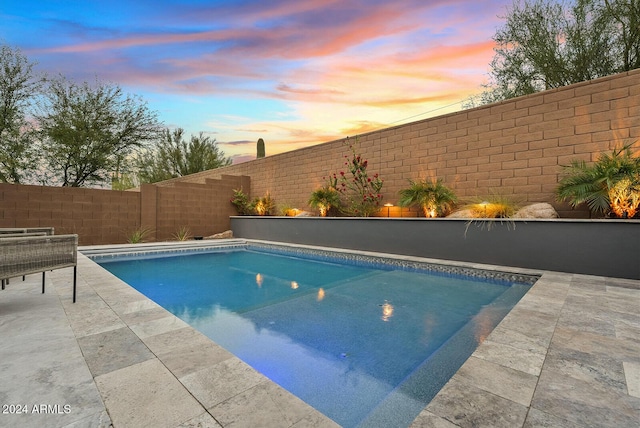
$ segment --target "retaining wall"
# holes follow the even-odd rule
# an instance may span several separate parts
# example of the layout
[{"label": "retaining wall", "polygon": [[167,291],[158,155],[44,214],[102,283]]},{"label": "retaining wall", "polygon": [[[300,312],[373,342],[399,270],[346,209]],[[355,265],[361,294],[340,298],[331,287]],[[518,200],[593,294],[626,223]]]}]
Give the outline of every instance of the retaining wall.
[{"label": "retaining wall", "polygon": [[284,217],[232,217],[231,224],[234,237],[379,252],[467,262],[623,278],[640,279],[640,220],[588,220],[584,219],[487,221],[469,223],[462,219],[352,218]]}]

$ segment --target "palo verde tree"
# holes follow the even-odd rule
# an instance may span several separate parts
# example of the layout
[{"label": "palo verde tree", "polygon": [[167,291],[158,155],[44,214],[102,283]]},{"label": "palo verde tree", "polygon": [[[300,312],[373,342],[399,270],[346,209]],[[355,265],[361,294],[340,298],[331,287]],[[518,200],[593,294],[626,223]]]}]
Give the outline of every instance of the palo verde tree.
[{"label": "palo verde tree", "polygon": [[191,135],[190,140],[186,141],[184,137],[184,131],[181,127],[172,131],[166,129],[162,134],[162,138],[157,142],[155,147],[142,154],[138,159],[138,163],[140,182],[151,183],[178,177],[230,165],[231,161],[218,146],[216,140],[200,132],[198,136]]},{"label": "palo verde tree", "polygon": [[31,125],[28,119],[28,113],[33,97],[41,90],[41,79],[36,77],[33,70],[34,64],[30,62],[18,49],[14,49],[7,45],[1,45],[0,50],[0,182],[21,183],[35,169],[37,162],[37,152]]},{"label": "palo verde tree", "polygon": [[143,100],[137,96],[125,95],[119,86],[96,81],[95,85],[74,83],[61,78],[48,81],[48,86],[36,117],[43,145],[44,161],[53,183],[74,187],[108,183],[113,173],[118,171],[129,158],[134,150],[143,147],[149,142],[157,138],[160,128],[155,112],[151,111]]},{"label": "palo verde tree", "polygon": [[508,9],[504,25],[498,29],[493,39],[496,43],[495,55],[490,65],[490,81],[484,93],[470,100],[470,106],[498,101],[634,69],[640,67],[640,2],[636,0],[569,0],[562,2],[555,0],[515,0],[512,7]]}]

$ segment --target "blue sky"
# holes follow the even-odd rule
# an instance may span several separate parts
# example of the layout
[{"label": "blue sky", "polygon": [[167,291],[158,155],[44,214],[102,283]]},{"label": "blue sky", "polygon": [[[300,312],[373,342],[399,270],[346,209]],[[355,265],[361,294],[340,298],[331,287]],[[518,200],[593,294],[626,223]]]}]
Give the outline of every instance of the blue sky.
[{"label": "blue sky", "polygon": [[486,82],[494,45],[491,39],[512,1],[508,0],[256,0],[227,1],[179,0],[43,1],[3,0],[0,6],[0,42],[20,49],[42,71],[52,75],[61,74],[74,81],[100,81],[116,83],[129,93],[141,96],[167,127],[183,127],[189,135],[202,132],[215,138],[223,151],[237,162],[255,157],[255,141],[263,137],[270,155],[461,109],[460,101],[481,91],[481,84]]}]

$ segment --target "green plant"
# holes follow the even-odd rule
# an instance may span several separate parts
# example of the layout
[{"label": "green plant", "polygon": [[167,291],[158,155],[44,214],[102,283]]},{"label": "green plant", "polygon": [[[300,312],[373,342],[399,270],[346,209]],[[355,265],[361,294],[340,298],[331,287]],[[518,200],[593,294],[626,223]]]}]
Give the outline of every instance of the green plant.
[{"label": "green plant", "polygon": [[622,218],[635,216],[638,211],[640,203],[640,158],[635,155],[631,148],[633,143],[614,150],[609,154],[601,154],[595,162],[589,165],[583,161],[573,160],[570,165],[564,167],[564,177],[560,180],[556,190],[556,194],[559,201],[567,201],[574,208],[581,204],[585,203],[593,214],[598,215],[612,214]]},{"label": "green plant", "polygon": [[518,208],[518,204],[509,198],[502,195],[497,195],[493,194],[479,202],[474,202],[466,207],[472,212],[474,218],[511,218]]},{"label": "green plant", "polygon": [[295,214],[298,210],[292,205],[288,203],[280,203],[282,204],[278,204],[276,208],[276,212],[281,216],[294,216],[297,214]]},{"label": "green plant", "polygon": [[472,218],[467,222],[465,230],[465,237],[470,226],[474,224],[481,229],[490,230],[496,223],[494,219],[498,219],[501,224],[506,223],[507,229],[516,228],[516,223],[511,218],[518,209],[520,204],[511,197],[495,192],[491,192],[483,198],[478,198],[465,206],[464,208],[470,211]]},{"label": "green plant", "polygon": [[437,217],[447,215],[452,209],[457,200],[455,193],[451,189],[444,185],[440,179],[417,181],[409,180],[410,186],[399,191],[400,196],[399,205],[404,207],[417,205],[421,207],[424,213],[425,217]]},{"label": "green plant", "polygon": [[189,228],[185,226],[181,226],[173,235],[174,239],[178,241],[184,241],[188,240],[190,236],[190,232]]},{"label": "green plant", "polygon": [[275,202],[271,197],[268,191],[265,196],[261,198],[255,198],[251,205],[254,213],[260,216],[271,215],[275,208]]},{"label": "green plant", "polygon": [[266,153],[265,152],[265,143],[263,139],[261,138],[259,138],[257,142],[257,158],[264,158]]},{"label": "green plant", "polygon": [[340,207],[341,202],[340,199],[340,193],[330,184],[313,191],[308,202],[311,207],[319,210],[320,216],[325,217],[331,209]]},{"label": "green plant", "polygon": [[141,227],[132,231],[127,234],[127,242],[131,244],[135,244],[142,243],[146,242],[148,237],[152,230],[148,228]]},{"label": "green plant", "polygon": [[230,201],[236,209],[239,215],[251,215],[253,212],[253,207],[249,200],[248,196],[243,192],[242,188],[238,189],[233,189],[234,195]]},{"label": "green plant", "polygon": [[383,181],[377,173],[370,178],[367,171],[368,165],[368,161],[359,154],[357,154],[354,147],[347,138],[345,142],[348,146],[351,152],[351,157],[345,155],[346,160],[344,164],[347,168],[347,172],[341,171],[330,178],[330,185],[334,187],[341,195],[341,210],[346,214],[352,216],[367,217],[377,212],[380,208],[380,203],[382,200],[381,190],[383,186]]}]

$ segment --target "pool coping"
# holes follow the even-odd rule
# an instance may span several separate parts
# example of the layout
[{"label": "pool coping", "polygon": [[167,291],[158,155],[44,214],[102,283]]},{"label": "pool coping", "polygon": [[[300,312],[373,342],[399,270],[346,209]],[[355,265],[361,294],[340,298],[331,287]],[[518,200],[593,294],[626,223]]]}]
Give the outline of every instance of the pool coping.
[{"label": "pool coping", "polygon": [[[487,426],[504,427],[552,425],[575,426],[594,423],[599,426],[624,426],[640,417],[640,318],[637,308],[640,303],[640,281],[524,269],[383,254],[389,258],[540,276],[538,280],[414,421],[412,426]],[[114,426],[143,426],[154,420],[161,426],[187,426],[201,423],[216,426],[260,424],[264,426],[337,426],[334,422],[266,378],[93,262],[81,252],[96,247],[82,247],[78,259],[78,304],[71,303],[68,274],[61,270],[50,275],[71,328],[110,418]],[[149,404],[148,394],[159,390],[172,392]],[[242,242],[266,242],[236,239],[207,243],[214,246]],[[157,247],[206,245],[199,243],[152,244]],[[111,347],[112,358],[108,361],[96,350]],[[354,250],[327,249],[352,254]],[[320,248],[301,245],[290,245],[299,248]],[[380,253],[358,252],[379,257]],[[108,246],[117,249],[131,246]]]}]

